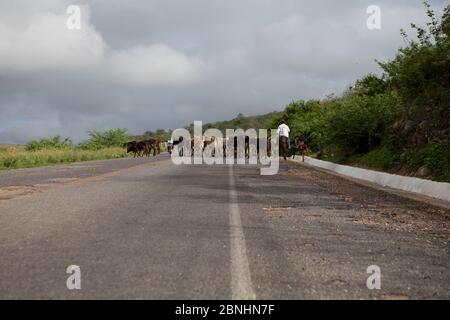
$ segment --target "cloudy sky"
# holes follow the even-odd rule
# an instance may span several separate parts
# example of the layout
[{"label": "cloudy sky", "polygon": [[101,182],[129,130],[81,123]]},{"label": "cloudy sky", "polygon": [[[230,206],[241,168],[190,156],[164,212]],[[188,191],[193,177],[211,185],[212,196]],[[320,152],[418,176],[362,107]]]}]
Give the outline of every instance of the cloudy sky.
[{"label": "cloudy sky", "polygon": [[[22,143],[30,139],[59,134],[72,137],[76,142],[85,139],[87,130],[126,127],[134,134],[159,128],[172,129],[184,126],[194,120],[213,121],[233,118],[239,113],[254,115],[282,109],[285,104],[296,99],[321,98],[331,93],[340,93],[360,76],[370,72],[380,72],[373,59],[385,60],[394,56],[397,49],[404,44],[398,30],[412,22],[425,23],[426,18],[421,0],[192,0],[0,0],[0,143]],[[378,5],[381,10],[381,30],[369,30],[366,25],[368,5]],[[76,4],[81,8],[81,30],[67,29],[67,7]],[[430,3],[440,11],[447,1],[435,0]]]}]

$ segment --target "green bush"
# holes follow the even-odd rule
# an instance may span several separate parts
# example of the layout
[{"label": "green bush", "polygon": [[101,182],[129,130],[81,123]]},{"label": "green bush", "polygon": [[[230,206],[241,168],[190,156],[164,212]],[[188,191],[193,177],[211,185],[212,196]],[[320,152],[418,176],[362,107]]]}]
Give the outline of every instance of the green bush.
[{"label": "green bush", "polygon": [[31,151],[33,151],[45,149],[61,149],[72,148],[73,146],[72,140],[68,138],[64,138],[64,139],[59,135],[48,138],[44,138],[39,140],[33,140],[29,141],[26,145],[26,150]]},{"label": "green bush", "polygon": [[114,129],[108,130],[103,132],[94,130],[88,132],[89,138],[88,140],[79,144],[80,149],[91,150],[98,150],[103,148],[120,147],[131,139],[130,135],[127,135],[128,129],[124,129],[118,128],[120,129]]},{"label": "green bush", "polygon": [[407,140],[409,145],[415,147],[422,147],[436,139],[441,139],[449,133],[450,104],[450,6],[447,6],[442,17],[438,19],[429,4],[425,2],[427,13],[430,19],[425,28],[411,24],[417,35],[417,40],[410,40],[403,29],[402,34],[408,46],[400,49],[394,60],[384,63],[379,63],[385,73],[391,87],[399,95],[399,105],[402,110],[401,120],[405,123],[409,123]]},{"label": "green bush", "polygon": [[[361,164],[365,165],[369,167],[387,170],[400,167],[401,165],[401,151],[396,150],[392,150],[385,148],[380,148],[371,151],[363,156],[355,158],[354,161]],[[349,159],[349,163],[353,161]]]},{"label": "green bush", "polygon": [[446,142],[435,143],[421,149],[410,149],[402,154],[402,160],[409,172],[413,172],[424,166],[428,168],[435,179],[441,181],[450,181],[450,141],[444,141]]},{"label": "green bush", "polygon": [[[380,88],[370,90],[370,95],[364,93],[362,82],[354,87],[358,89],[349,90],[345,97],[328,99],[322,101],[312,100],[307,102],[299,101],[289,104],[282,115],[271,125],[276,128],[283,118],[290,125],[292,138],[299,136],[308,144],[310,149],[317,152],[325,157],[340,158],[366,152],[380,145],[389,127],[398,116],[397,99],[395,94],[391,91],[379,93]],[[372,74],[360,81],[370,78],[372,82],[376,82]],[[379,82],[384,81],[378,78]]]},{"label": "green bush", "polygon": [[384,93],[373,96],[361,95],[356,94],[346,98],[334,100],[328,108],[321,125],[323,126],[323,140],[322,144],[335,148],[348,155],[364,153],[380,145],[387,129],[393,122],[397,115],[397,107],[395,95],[391,93]]},{"label": "green bush", "polygon": [[450,141],[446,141],[448,142],[438,143],[433,145],[429,147],[429,151],[426,160],[426,164],[429,169],[435,174],[438,179],[450,181]]}]

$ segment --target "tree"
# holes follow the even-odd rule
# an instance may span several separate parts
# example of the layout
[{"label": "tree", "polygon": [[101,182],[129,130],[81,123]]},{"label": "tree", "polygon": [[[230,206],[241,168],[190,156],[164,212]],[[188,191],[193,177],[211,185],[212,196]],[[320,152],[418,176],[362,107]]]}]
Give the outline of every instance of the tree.
[{"label": "tree", "polygon": [[399,131],[407,135],[410,144],[417,147],[421,147],[434,140],[444,140],[450,137],[450,38],[450,6],[447,6],[440,20],[427,2],[424,3],[430,20],[424,28],[415,24],[411,24],[417,35],[417,40],[410,40],[406,32],[402,29],[401,33],[409,46],[400,49],[394,60],[384,63],[380,63],[392,88],[398,94],[403,111],[401,123],[397,124]]},{"label": "tree", "polygon": [[113,129],[105,131],[101,131],[93,130],[88,132],[89,138],[87,141],[80,143],[79,147],[86,149],[98,149],[110,147],[119,147],[130,140],[130,136],[127,133],[129,129],[122,128],[117,129]]}]

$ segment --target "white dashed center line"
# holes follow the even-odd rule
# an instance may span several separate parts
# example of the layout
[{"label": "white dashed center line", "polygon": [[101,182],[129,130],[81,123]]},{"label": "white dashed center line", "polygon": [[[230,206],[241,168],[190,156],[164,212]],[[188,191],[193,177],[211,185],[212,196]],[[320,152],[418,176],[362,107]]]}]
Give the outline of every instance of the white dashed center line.
[{"label": "white dashed center line", "polygon": [[252,287],[250,271],[246,250],[246,242],[241,222],[241,218],[238,204],[237,193],[235,189],[235,182],[233,170],[233,165],[229,165],[229,183],[230,187],[229,191],[230,211],[230,240],[231,262],[231,289],[232,299],[235,300],[247,299],[255,296]]}]

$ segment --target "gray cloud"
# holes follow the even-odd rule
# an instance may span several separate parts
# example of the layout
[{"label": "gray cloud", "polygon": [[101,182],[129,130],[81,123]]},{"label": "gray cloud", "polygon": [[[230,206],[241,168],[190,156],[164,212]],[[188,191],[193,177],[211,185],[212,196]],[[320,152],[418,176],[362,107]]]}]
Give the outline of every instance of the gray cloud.
[{"label": "gray cloud", "polygon": [[[373,59],[385,60],[393,56],[403,43],[398,30],[412,22],[425,23],[426,17],[421,0],[338,1],[272,0],[217,1],[183,0],[95,0],[89,1],[39,0],[31,2],[22,0],[1,0],[0,5],[0,142],[20,142],[53,134],[69,135],[78,141],[85,138],[87,130],[126,127],[136,134],[149,129],[181,127],[194,120],[213,121],[232,117],[239,113],[256,114],[279,109],[293,99],[321,98],[332,92],[340,93],[358,77],[369,72],[381,72]],[[81,31],[69,31],[65,26],[67,5],[81,4],[83,18]],[[382,12],[382,30],[370,32],[366,27],[366,8],[372,4],[380,5]],[[436,0],[431,2],[438,10],[444,7],[445,1]]]}]

